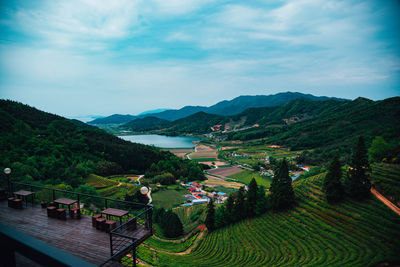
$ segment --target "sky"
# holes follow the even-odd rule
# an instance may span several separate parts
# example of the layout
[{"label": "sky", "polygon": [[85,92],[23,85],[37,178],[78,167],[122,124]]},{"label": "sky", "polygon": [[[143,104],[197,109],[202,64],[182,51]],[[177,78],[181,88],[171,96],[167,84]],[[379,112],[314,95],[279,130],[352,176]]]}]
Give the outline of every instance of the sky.
[{"label": "sky", "polygon": [[147,110],[162,108],[180,108],[186,105],[198,105],[207,106],[242,95],[266,95],[289,91],[353,99],[361,96],[376,100],[400,95],[400,1],[394,0],[381,1],[285,0],[220,1],[206,0],[92,0],[27,1],[0,0],[0,98],[16,100],[45,111],[71,118],[92,115],[137,114]]}]

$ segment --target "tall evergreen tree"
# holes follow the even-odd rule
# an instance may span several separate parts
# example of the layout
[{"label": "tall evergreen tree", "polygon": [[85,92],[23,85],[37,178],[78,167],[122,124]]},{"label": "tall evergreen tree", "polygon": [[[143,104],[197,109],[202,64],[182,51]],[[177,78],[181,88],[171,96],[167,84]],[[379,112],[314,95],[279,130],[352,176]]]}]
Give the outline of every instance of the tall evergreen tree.
[{"label": "tall evergreen tree", "polygon": [[356,147],[353,152],[350,169],[350,173],[346,182],[346,188],[351,197],[358,199],[362,199],[368,197],[370,193],[371,184],[369,179],[369,175],[366,173],[369,168],[368,156],[367,155],[367,150],[365,146],[364,140],[362,136],[360,136],[357,143]]},{"label": "tall evergreen tree", "polygon": [[258,188],[257,195],[257,201],[255,207],[255,214],[258,215],[262,214],[267,211],[268,207],[268,202],[265,193],[265,189],[263,186],[259,186]]},{"label": "tall evergreen tree", "polygon": [[226,218],[227,223],[229,223],[233,221],[234,220],[233,216],[234,200],[233,194],[229,194],[228,198],[225,203],[225,212],[227,217]]},{"label": "tall evergreen tree", "polygon": [[210,200],[207,206],[207,213],[206,215],[205,224],[207,228],[210,232],[214,230],[215,228],[215,209],[213,199],[210,199]]},{"label": "tall evergreen tree", "polygon": [[255,209],[257,202],[257,196],[258,186],[256,180],[253,178],[250,182],[248,188],[247,195],[247,199],[246,204],[247,214],[250,216],[254,216],[255,214]]},{"label": "tall evergreen tree", "polygon": [[323,186],[323,190],[325,194],[326,198],[329,203],[332,203],[337,202],[343,199],[344,194],[344,190],[340,180],[341,180],[342,174],[340,162],[338,156],[335,156],[331,163],[329,167],[328,172],[325,177]]},{"label": "tall evergreen tree", "polygon": [[237,192],[236,197],[236,199],[234,203],[233,212],[233,219],[234,221],[238,221],[246,217],[245,194],[243,185]]},{"label": "tall evergreen tree", "polygon": [[271,184],[270,191],[271,192],[270,197],[271,205],[274,211],[283,210],[291,208],[295,204],[295,199],[294,192],[292,186],[292,180],[289,176],[288,164],[286,160],[287,159],[283,159],[280,164],[279,168],[275,174]]}]

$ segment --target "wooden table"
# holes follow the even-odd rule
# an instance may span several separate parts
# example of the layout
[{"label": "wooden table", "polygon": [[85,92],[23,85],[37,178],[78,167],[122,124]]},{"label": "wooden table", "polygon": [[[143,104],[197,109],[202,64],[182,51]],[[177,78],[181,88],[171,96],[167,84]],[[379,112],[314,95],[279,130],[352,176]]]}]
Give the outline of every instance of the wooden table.
[{"label": "wooden table", "polygon": [[130,211],[123,210],[112,208],[107,208],[107,209],[102,211],[101,213],[104,214],[109,218],[109,216],[113,216],[118,217],[120,218],[120,222],[122,225],[122,217],[128,214],[129,212]]},{"label": "wooden table", "polygon": [[71,199],[65,198],[60,198],[53,201],[55,202],[55,203],[63,205],[67,205],[68,207],[69,213],[70,211],[70,206],[73,205],[73,204],[78,202],[78,200]]},{"label": "wooden table", "polygon": [[34,200],[33,202],[34,192],[30,191],[22,190],[20,190],[13,193],[17,196],[20,196],[21,198],[25,198],[26,206],[27,208],[28,196],[30,196],[32,197],[32,208],[34,203]]}]

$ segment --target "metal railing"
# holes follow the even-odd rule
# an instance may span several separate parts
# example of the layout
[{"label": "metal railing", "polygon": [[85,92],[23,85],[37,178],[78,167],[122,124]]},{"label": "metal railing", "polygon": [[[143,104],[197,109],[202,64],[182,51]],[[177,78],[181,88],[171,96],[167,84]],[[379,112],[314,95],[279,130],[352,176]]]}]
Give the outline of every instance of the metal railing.
[{"label": "metal railing", "polygon": [[[17,182],[11,182],[9,190],[11,192],[22,189],[29,190],[35,193],[34,201],[38,203],[42,201],[53,201],[57,198],[63,197],[74,198],[78,201],[78,206],[80,202],[93,204],[96,208],[106,208],[110,207],[128,209],[130,218],[128,219],[122,224],[110,232],[110,258],[104,262],[99,266],[111,266],[114,264],[119,264],[123,261],[124,265],[132,266],[136,266],[136,247],[142,243],[146,238],[153,234],[152,215],[153,209],[152,205],[116,199],[65,190]],[[132,234],[135,230],[139,230],[139,228],[144,229],[146,234],[139,238]]]}]

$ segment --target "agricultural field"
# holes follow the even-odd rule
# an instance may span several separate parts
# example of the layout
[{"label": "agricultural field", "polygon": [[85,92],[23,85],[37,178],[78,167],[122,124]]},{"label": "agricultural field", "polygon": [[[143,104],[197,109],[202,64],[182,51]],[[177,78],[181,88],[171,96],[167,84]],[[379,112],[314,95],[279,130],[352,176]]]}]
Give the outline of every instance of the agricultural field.
[{"label": "agricultural field", "polygon": [[197,204],[199,205],[194,205],[186,207],[178,207],[174,209],[173,208],[173,212],[177,214],[179,217],[184,227],[184,232],[187,233],[194,230],[202,224],[203,226],[206,215],[206,204]]},{"label": "agricultural field", "polygon": [[190,193],[186,190],[179,190],[170,189],[166,190],[160,190],[151,194],[153,201],[154,206],[158,208],[162,207],[166,209],[171,208],[177,205],[184,203],[187,199],[183,195]]},{"label": "agricultural field", "polygon": [[238,173],[242,172],[243,170],[237,167],[222,167],[224,168],[220,168],[212,169],[208,170],[209,173],[215,175],[226,177]]},{"label": "agricultural field", "polygon": [[118,182],[111,179],[108,179],[104,177],[93,174],[91,174],[87,177],[86,182],[86,183],[96,188],[103,188],[105,187],[118,185]]},{"label": "agricultural field", "polygon": [[264,177],[261,176],[257,173],[253,171],[249,170],[244,170],[244,171],[228,176],[230,178],[236,179],[236,180],[245,184],[246,184],[247,186],[254,177],[258,185],[261,185],[265,187],[265,188],[269,188],[271,183],[271,179]]},{"label": "agricultural field", "polygon": [[376,189],[396,205],[400,208],[400,165],[396,164],[390,164],[381,163],[377,164],[373,164],[371,167],[372,171],[371,179],[373,182]]},{"label": "agricultural field", "polygon": [[207,179],[207,180],[201,182],[201,184],[207,185],[210,186],[220,186],[228,188],[239,189],[243,184],[236,182],[231,181],[222,179],[220,178],[209,175],[205,175]]},{"label": "agricultural field", "polygon": [[164,149],[162,150],[168,151],[172,153],[181,158],[185,158],[185,155],[192,152],[194,150],[190,148],[183,148],[181,149],[177,148],[175,149]]},{"label": "agricultural field", "polygon": [[155,266],[303,266],[307,265],[322,266],[370,266],[383,261],[398,261],[400,257],[400,217],[393,212],[373,197],[360,202],[349,199],[340,204],[330,205],[325,202],[321,189],[323,175],[318,175],[294,183],[294,189],[299,204],[291,211],[278,213],[268,212],[260,217],[245,220],[230,226],[206,234],[193,245],[188,253],[176,253],[163,247],[152,250],[141,245],[138,249],[138,257],[145,262]]},{"label": "agricultural field", "polygon": [[204,145],[200,144],[196,146],[195,150],[196,151],[189,154],[189,158],[198,161],[213,161],[217,159],[217,150],[214,148]]}]

